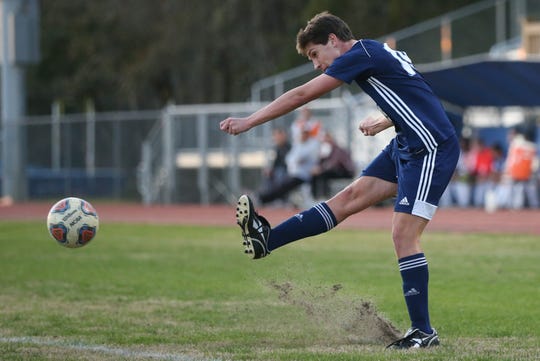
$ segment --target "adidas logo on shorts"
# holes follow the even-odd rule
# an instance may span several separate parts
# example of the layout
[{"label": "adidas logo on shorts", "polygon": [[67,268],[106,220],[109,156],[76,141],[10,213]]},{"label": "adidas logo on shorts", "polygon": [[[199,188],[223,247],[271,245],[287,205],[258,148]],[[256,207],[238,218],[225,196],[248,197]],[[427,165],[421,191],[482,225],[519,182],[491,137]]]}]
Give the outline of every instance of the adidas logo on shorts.
[{"label": "adidas logo on shorts", "polygon": [[399,203],[399,205],[403,205],[408,206],[410,205],[408,201],[407,197],[405,197],[401,199]]}]

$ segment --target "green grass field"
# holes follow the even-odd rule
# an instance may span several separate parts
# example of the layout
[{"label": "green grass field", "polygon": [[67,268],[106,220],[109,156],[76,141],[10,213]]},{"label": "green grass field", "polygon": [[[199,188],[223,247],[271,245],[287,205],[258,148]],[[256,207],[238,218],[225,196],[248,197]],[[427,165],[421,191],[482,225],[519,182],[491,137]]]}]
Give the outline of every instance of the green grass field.
[{"label": "green grass field", "polygon": [[430,294],[432,323],[440,332],[442,345],[431,350],[390,351],[383,349],[387,340],[380,333],[380,317],[389,321],[403,333],[408,326],[399,273],[388,232],[369,232],[338,230],[280,249],[264,260],[252,261],[241,255],[238,228],[103,224],[96,239],[82,249],[67,249],[59,246],[48,236],[43,222],[0,222],[0,360],[361,360],[538,360],[540,355],[540,240],[535,236],[426,233],[423,246],[430,263]]}]

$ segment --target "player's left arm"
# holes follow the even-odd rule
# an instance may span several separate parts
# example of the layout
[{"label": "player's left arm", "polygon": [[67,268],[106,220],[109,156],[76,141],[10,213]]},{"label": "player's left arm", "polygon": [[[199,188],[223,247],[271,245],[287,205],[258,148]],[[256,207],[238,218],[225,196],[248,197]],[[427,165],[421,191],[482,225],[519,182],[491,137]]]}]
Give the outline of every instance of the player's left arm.
[{"label": "player's left arm", "polygon": [[373,136],[386,129],[394,125],[392,121],[382,114],[381,116],[377,117],[369,117],[365,119],[360,122],[359,129],[364,135],[369,136]]},{"label": "player's left arm", "polygon": [[225,132],[234,135],[239,134],[266,122],[286,114],[311,101],[318,98],[343,84],[343,82],[325,74],[321,74],[304,84],[290,90],[280,96],[266,106],[247,117],[241,118],[236,118],[230,117],[220,122],[220,129]]}]

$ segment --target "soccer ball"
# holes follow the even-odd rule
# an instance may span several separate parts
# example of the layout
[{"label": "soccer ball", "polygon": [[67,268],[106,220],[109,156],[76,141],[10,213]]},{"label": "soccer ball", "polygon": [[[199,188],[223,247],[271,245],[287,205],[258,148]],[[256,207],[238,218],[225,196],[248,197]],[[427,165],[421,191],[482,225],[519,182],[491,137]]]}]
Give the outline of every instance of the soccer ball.
[{"label": "soccer ball", "polygon": [[99,219],[96,211],[90,203],[82,199],[74,197],[69,197],[59,201],[53,205],[48,214],[47,221],[47,227],[51,236],[62,246],[70,248],[78,248],[86,245],[94,238],[97,233],[99,225]]}]

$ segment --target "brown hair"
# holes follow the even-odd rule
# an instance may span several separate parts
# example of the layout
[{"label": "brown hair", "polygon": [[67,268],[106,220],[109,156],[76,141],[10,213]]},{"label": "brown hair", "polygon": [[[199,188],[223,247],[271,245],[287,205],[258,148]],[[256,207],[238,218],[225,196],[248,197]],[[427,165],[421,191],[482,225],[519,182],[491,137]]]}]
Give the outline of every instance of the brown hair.
[{"label": "brown hair", "polygon": [[328,36],[331,34],[335,34],[337,38],[344,41],[355,39],[348,25],[343,20],[336,16],[331,14],[327,11],[323,12],[318,14],[308,21],[306,26],[304,29],[300,29],[297,35],[296,46],[298,53],[305,56],[306,47],[311,43],[316,44],[326,44],[328,41]]}]

